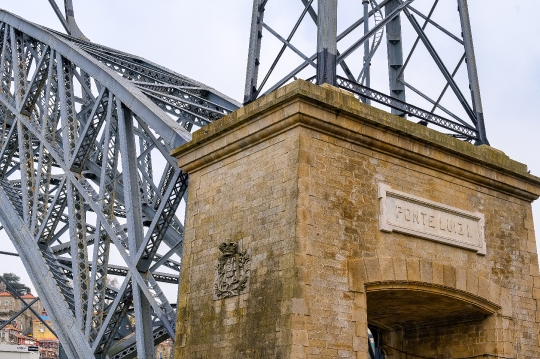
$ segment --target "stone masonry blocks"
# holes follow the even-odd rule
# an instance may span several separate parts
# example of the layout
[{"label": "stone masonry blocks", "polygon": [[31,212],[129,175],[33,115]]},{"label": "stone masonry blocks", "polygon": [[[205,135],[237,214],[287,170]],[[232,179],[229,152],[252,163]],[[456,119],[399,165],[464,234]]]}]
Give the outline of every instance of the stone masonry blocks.
[{"label": "stone masonry blocks", "polygon": [[[527,173],[526,166],[487,146],[476,147],[362,103],[349,94],[329,86],[321,87],[298,80],[195,132],[192,141],[173,151],[182,169],[191,175],[179,293],[175,358],[368,358],[368,325],[377,333],[387,354],[398,359],[405,352],[424,357],[455,358],[486,354],[518,358],[539,358],[540,316],[540,281],[530,202],[540,197],[540,179]],[[485,218],[486,255],[407,234],[380,231],[379,183],[417,197],[470,212],[481,212]],[[234,241],[251,256],[251,269],[247,293],[214,301],[215,266],[220,255],[219,244]]]}]

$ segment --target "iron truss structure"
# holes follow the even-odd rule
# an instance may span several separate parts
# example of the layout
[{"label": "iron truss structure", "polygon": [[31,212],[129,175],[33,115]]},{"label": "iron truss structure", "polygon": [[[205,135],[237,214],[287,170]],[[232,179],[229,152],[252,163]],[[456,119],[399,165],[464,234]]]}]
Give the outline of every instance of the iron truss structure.
[{"label": "iron truss structure", "polygon": [[[362,101],[369,104],[373,101],[390,108],[393,113],[400,116],[410,116],[418,118],[421,125],[431,125],[455,137],[480,145],[489,144],[485,129],[467,0],[376,0],[340,1],[344,7],[338,7],[338,0],[297,0],[286,5],[292,9],[297,4],[298,18],[288,26],[283,26],[283,16],[279,17],[281,0],[254,0],[252,17],[244,103],[248,103],[275,90],[299,76],[320,84],[327,83],[352,92]],[[372,69],[377,50],[386,47],[387,61],[385,68],[387,85],[374,90]],[[437,73],[431,74],[421,70],[415,72],[412,80],[406,79],[405,74],[418,59],[430,62]],[[429,86],[424,90],[415,84],[415,80],[430,78],[440,76],[444,82],[439,89],[433,89]],[[443,9],[442,22],[435,19],[436,9],[451,2],[455,4],[457,11],[449,12],[447,8]],[[302,51],[301,46],[310,33],[316,41],[316,49]],[[263,47],[264,39],[268,36],[280,45],[274,47],[274,56]],[[458,56],[448,60],[441,53],[446,51],[446,47],[454,49]],[[444,101],[453,96],[451,103],[456,104],[462,114],[457,114],[453,107],[443,105]],[[461,68],[465,68],[465,83],[461,83],[456,78]],[[451,17],[459,24],[457,34],[455,29],[448,29],[444,24],[452,24]],[[294,54],[299,66],[291,66],[291,58],[284,55]],[[338,9],[340,16],[351,21],[344,24],[338,23]],[[419,99],[419,105],[406,100],[406,94],[409,90],[414,103]],[[408,31],[402,30],[402,20],[408,24]],[[451,43],[444,46],[442,40],[447,40]],[[296,36],[301,38],[295,43]]]},{"label": "iron truss structure", "polygon": [[[59,33],[34,24],[7,12],[0,10],[0,221],[15,247],[51,319],[68,358],[154,358],[154,345],[168,338],[174,339],[176,317],[175,306],[168,301],[162,290],[163,285],[179,282],[184,229],[180,207],[187,198],[188,177],[170,155],[171,150],[191,139],[191,132],[237,109],[238,103],[207,86],[138,57],[89,42],[75,25],[70,1],[66,1],[66,18],[63,22],[69,35]],[[111,275],[122,279],[118,288],[110,285]]]}]

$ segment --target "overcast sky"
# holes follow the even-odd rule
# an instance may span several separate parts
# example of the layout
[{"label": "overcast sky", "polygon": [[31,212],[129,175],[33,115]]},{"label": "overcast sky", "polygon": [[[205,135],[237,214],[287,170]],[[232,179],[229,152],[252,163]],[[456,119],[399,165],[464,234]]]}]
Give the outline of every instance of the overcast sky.
[{"label": "overcast sky", "polygon": [[[156,0],[152,1],[132,0],[74,0],[75,14],[80,28],[93,42],[138,55],[211,86],[239,101],[243,98],[244,83],[252,0]],[[540,123],[537,105],[540,101],[540,22],[537,17],[540,12],[540,0],[522,0],[518,3],[505,0],[469,0],[473,33],[488,137],[492,146],[503,151],[513,159],[527,164],[532,174],[540,175]],[[47,0],[0,0],[0,7],[33,22],[62,31],[61,26]],[[18,258],[0,257],[0,272],[16,272],[29,284],[28,278]],[[296,8],[281,6],[281,12],[274,14],[274,22],[296,15]],[[0,235],[0,249],[15,250],[3,231]],[[540,227],[540,201],[533,205],[536,228]],[[449,6],[455,9],[456,0],[441,0],[442,7]],[[351,3],[351,0],[342,0],[340,4]],[[437,15],[444,21],[445,12]],[[379,54],[386,55],[382,45]]]}]

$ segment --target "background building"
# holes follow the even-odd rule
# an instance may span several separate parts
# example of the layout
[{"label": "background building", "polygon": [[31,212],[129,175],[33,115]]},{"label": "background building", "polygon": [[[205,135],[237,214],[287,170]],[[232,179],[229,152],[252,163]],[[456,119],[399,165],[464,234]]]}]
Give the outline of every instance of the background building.
[{"label": "background building", "polygon": [[171,339],[167,339],[167,340],[155,346],[155,358],[158,359],[173,359],[173,353],[172,349],[173,347],[173,343]]},{"label": "background building", "polygon": [[[23,308],[23,303],[11,293],[6,291],[0,291],[0,323],[4,323]],[[36,317],[29,309],[15,319],[12,324],[25,335],[32,334],[32,322]],[[43,306],[39,300],[31,306],[37,314],[43,312]],[[29,303],[36,299],[36,297],[29,293],[20,297],[27,303]]]},{"label": "background building", "polygon": [[32,337],[24,335],[21,330],[14,325],[9,324],[0,331],[0,344],[11,344],[18,345],[35,346],[39,345],[38,341],[37,341]]},{"label": "background building", "polygon": [[52,324],[50,318],[44,310],[41,316],[41,320],[37,319],[33,319],[33,338],[40,342],[39,343],[41,358],[58,358],[59,352],[59,342],[55,335],[45,326],[43,322],[52,328]]}]

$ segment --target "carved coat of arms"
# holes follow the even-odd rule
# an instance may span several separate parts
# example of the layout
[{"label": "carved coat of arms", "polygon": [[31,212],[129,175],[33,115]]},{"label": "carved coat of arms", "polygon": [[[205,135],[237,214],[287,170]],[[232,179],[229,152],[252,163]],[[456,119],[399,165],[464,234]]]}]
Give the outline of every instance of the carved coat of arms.
[{"label": "carved coat of arms", "polygon": [[214,291],[214,299],[217,300],[232,297],[246,292],[250,270],[250,257],[247,253],[247,251],[239,252],[237,243],[231,243],[222,243],[219,247],[222,254],[217,263],[216,268]]}]

